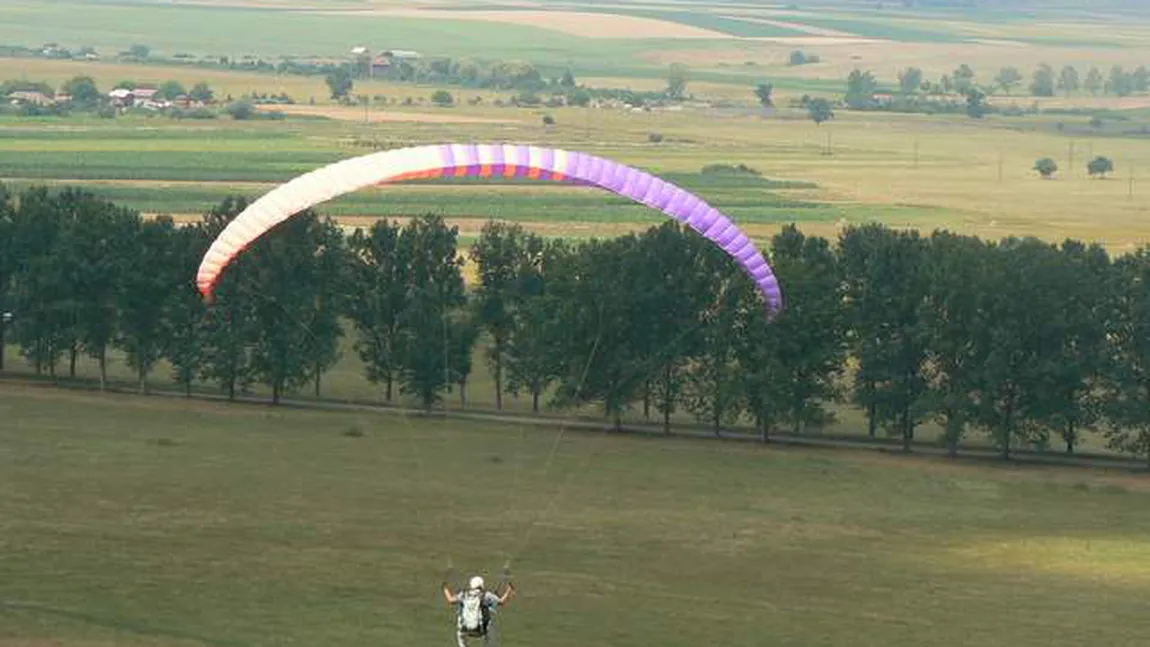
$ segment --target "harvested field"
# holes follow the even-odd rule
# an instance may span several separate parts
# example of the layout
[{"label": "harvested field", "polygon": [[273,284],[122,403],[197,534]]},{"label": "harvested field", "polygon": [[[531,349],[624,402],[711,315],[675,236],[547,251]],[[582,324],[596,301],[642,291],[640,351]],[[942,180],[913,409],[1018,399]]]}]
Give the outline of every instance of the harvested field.
[{"label": "harvested field", "polygon": [[380,9],[372,10],[332,11],[328,10],[316,12],[327,15],[361,15],[379,17],[415,18],[433,20],[469,20],[526,26],[555,30],[582,38],[627,39],[723,39],[731,37],[724,33],[658,19],[623,15],[557,11],[460,11],[409,9]]},{"label": "harvested field", "polygon": [[[489,124],[508,123],[519,123],[519,120],[509,119],[498,119],[472,116],[456,113],[446,109],[439,112],[423,112],[419,113],[407,112],[398,112],[385,109],[373,109],[366,112],[366,117],[371,123],[382,122],[449,123],[485,123]],[[287,115],[324,117],[336,120],[365,122],[365,111],[363,107],[344,106],[297,105],[274,106]]]},{"label": "harvested field", "polygon": [[760,18],[748,16],[739,16],[738,19],[746,21],[769,25],[781,28],[804,32],[814,36],[836,39],[859,39],[857,35],[845,31],[808,25],[794,22]]}]

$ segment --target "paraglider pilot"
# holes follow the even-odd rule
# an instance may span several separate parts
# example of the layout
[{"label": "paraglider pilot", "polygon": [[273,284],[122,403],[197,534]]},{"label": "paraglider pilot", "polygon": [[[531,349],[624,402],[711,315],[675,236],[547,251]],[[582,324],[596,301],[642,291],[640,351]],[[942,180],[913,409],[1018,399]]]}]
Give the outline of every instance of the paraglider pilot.
[{"label": "paraglider pilot", "polygon": [[443,592],[448,604],[457,605],[457,618],[456,635],[459,647],[468,647],[468,638],[483,638],[485,647],[492,644],[490,630],[495,608],[505,605],[514,594],[515,588],[509,580],[506,589],[502,595],[486,591],[483,578],[477,575],[471,578],[468,588],[460,591],[453,592],[446,581],[443,584]]}]

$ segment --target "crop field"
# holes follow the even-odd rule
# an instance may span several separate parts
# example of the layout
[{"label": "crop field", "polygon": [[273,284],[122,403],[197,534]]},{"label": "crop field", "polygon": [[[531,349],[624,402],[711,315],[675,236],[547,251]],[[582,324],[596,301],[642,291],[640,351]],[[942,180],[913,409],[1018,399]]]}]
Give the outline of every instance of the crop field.
[{"label": "crop field", "polygon": [[[273,122],[179,121],[164,117],[6,119],[0,132],[0,179],[15,186],[44,182],[85,185],[147,212],[186,214],[203,210],[240,186],[252,197],[277,183],[332,161],[386,147],[455,141],[524,141],[593,152],[664,175],[687,186],[749,225],[794,222],[815,225],[830,236],[841,223],[874,221],[929,230],[939,226],[995,238],[1008,235],[1035,235],[1055,241],[1067,236],[1102,242],[1122,252],[1150,235],[1143,213],[1150,200],[1150,151],[1141,137],[1124,135],[1146,126],[1141,113],[1117,114],[1102,129],[1088,127],[1086,116],[991,117],[976,123],[965,117],[841,113],[833,122],[817,127],[795,110],[767,118],[749,108],[722,114],[692,107],[679,112],[628,113],[604,109],[533,109],[460,106],[421,109],[441,117],[458,116],[459,122],[361,121],[298,116]],[[605,194],[550,185],[437,187],[416,183],[341,198],[321,208],[340,217],[435,213],[482,219],[498,216],[552,229],[560,222],[594,222],[647,226],[658,215]],[[699,170],[710,164],[747,164],[769,180],[702,177]],[[1113,158],[1117,170],[1109,180],[1089,179],[1085,163],[1098,154]],[[1055,180],[1043,181],[1031,170],[1036,158],[1053,156],[1063,169]],[[163,68],[139,68],[157,79],[165,78]],[[542,114],[554,115],[556,126],[541,126]],[[665,137],[661,144],[647,141],[654,131]]]},{"label": "crop field", "polygon": [[[443,55],[465,57],[481,50],[508,59],[520,59],[561,66],[576,57],[602,64],[630,56],[637,48],[653,46],[651,41],[639,46],[624,38],[599,47],[591,47],[592,41],[542,27],[485,21],[415,18],[400,16],[326,13],[256,9],[248,7],[211,7],[188,5],[97,3],[49,3],[15,0],[0,5],[0,43],[36,46],[46,42],[84,43],[110,55],[142,42],[167,55],[183,53],[236,56],[252,55],[345,56],[350,48],[365,42],[371,46],[427,50]],[[675,39],[655,39],[654,46],[675,43]],[[181,24],[182,29],[170,30],[172,24]],[[299,43],[307,43],[302,52]]]},{"label": "crop field", "polygon": [[[1118,475],[977,467],[936,461],[695,441],[656,442],[534,427],[441,421],[353,412],[323,412],[73,393],[0,384],[0,515],[5,549],[0,564],[0,640],[6,644],[231,645],[384,644],[400,646],[450,643],[452,618],[437,589],[442,580],[481,571],[494,583],[509,560],[520,595],[498,618],[501,644],[586,645],[786,645],[841,644],[884,647],[953,644],[955,636],[990,647],[1055,647],[1094,644],[1133,647],[1144,641],[1142,593],[1150,583],[1144,510],[1150,498],[1143,479]],[[480,501],[461,495],[460,483],[473,478],[487,486]]]}]

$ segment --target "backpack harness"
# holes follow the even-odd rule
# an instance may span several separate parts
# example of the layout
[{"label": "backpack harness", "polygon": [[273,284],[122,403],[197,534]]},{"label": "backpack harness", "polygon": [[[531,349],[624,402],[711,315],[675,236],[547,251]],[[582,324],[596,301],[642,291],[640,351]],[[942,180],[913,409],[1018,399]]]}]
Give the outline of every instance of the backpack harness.
[{"label": "backpack harness", "polygon": [[459,619],[459,631],[468,637],[482,637],[487,635],[490,618],[490,611],[485,599],[486,593],[481,590],[469,590],[462,595]]}]

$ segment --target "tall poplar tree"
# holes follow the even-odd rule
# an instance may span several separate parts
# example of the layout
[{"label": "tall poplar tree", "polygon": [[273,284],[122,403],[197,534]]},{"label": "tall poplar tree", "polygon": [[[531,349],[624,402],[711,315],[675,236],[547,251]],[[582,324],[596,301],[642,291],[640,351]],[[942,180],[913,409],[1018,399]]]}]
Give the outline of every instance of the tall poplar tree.
[{"label": "tall poplar tree", "polygon": [[1110,447],[1145,458],[1150,470],[1150,248],[1142,247],[1134,253],[1118,258],[1115,262],[1114,284],[1112,291],[1109,332],[1111,355],[1107,368],[1106,434]]},{"label": "tall poplar tree", "polygon": [[12,258],[14,265],[12,302],[16,316],[13,327],[13,338],[20,346],[21,355],[32,363],[38,376],[46,369],[52,379],[56,378],[56,365],[63,354],[72,346],[73,310],[71,303],[72,291],[66,255],[62,253],[61,239],[64,226],[64,219],[57,199],[43,186],[23,190],[13,217]]},{"label": "tall poplar tree", "polygon": [[118,284],[116,298],[119,320],[116,345],[124,351],[127,365],[135,371],[139,392],[147,393],[147,376],[158,361],[164,357],[173,332],[166,321],[171,302],[179,296],[179,283],[189,283],[193,273],[178,274],[182,268],[175,258],[175,228],[171,218],[163,218],[147,222],[137,221],[131,226],[122,275]]},{"label": "tall poplar tree", "polygon": [[506,364],[508,390],[514,394],[526,391],[531,396],[533,412],[539,413],[542,394],[558,378],[563,362],[556,349],[557,340],[565,333],[560,315],[561,310],[554,292],[555,277],[569,261],[572,250],[565,241],[545,241],[537,236],[529,236],[525,244],[524,266],[520,270],[519,301],[514,311],[513,325],[507,341]]},{"label": "tall poplar tree", "polygon": [[1052,351],[1044,354],[1043,386],[1039,392],[1039,415],[1044,426],[1061,437],[1067,453],[1074,453],[1084,433],[1095,427],[1101,415],[1100,386],[1107,350],[1107,311],[1110,301],[1109,289],[1113,286],[1110,260],[1104,248],[1096,244],[1088,245],[1068,239],[1061,247],[1053,279],[1058,286],[1058,296],[1050,295],[1061,300],[1063,306],[1052,311],[1047,342]]},{"label": "tall poplar tree", "polygon": [[374,384],[384,383],[384,398],[389,403],[393,401],[395,382],[398,376],[400,363],[397,349],[403,311],[409,299],[408,279],[411,247],[400,245],[401,227],[386,220],[376,222],[368,232],[356,229],[349,242],[351,284],[357,286],[358,296],[348,301],[347,308],[357,332],[356,351],[364,365],[367,379]]},{"label": "tall poplar tree", "polygon": [[[254,294],[257,289],[251,269],[252,259],[251,254],[243,253],[234,258],[214,289],[214,303],[209,306],[204,319],[202,343],[203,358],[200,367],[200,376],[205,380],[216,383],[229,399],[234,400],[239,393],[245,392],[254,380],[251,351],[257,334],[254,321]],[[244,197],[228,197],[205,215],[204,230],[208,240],[214,240],[228,223],[243,211],[248,203]]]},{"label": "tall poplar tree", "polygon": [[117,336],[118,325],[118,298],[131,253],[132,229],[139,224],[139,214],[79,190],[66,189],[57,196],[64,222],[60,244],[53,252],[63,255],[70,279],[68,288],[73,320],[72,337],[88,355],[98,362],[101,388],[105,387],[107,380],[107,354]]},{"label": "tall poplar tree", "polygon": [[251,357],[253,376],[271,388],[273,403],[279,403],[285,393],[299,389],[330,363],[341,331],[334,317],[334,309],[324,309],[324,304],[338,303],[335,291],[345,285],[340,276],[341,239],[338,230],[330,223],[324,224],[314,211],[307,210],[292,217],[259,239],[245,252],[250,258],[249,275],[252,289],[249,295],[253,308]]},{"label": "tall poplar tree", "polygon": [[988,297],[997,286],[991,281],[988,264],[990,251],[983,241],[975,237],[958,235],[944,231],[936,231],[931,238],[924,270],[927,282],[927,302],[923,319],[927,341],[927,353],[924,372],[927,388],[923,394],[921,406],[943,425],[949,456],[956,456],[960,442],[969,424],[976,416],[975,392],[978,387],[979,370],[986,347],[979,343],[978,335],[987,325],[985,310]]},{"label": "tall poplar tree", "polygon": [[415,396],[427,412],[442,398],[443,391],[452,383],[452,356],[463,352],[458,347],[453,354],[452,339],[459,333],[451,329],[455,325],[467,325],[465,320],[461,323],[457,316],[466,305],[466,296],[461,269],[462,261],[457,252],[458,228],[447,226],[442,217],[427,215],[411,220],[403,230],[399,242],[404,251],[400,254],[409,260],[406,302],[400,316],[400,333],[397,339],[397,352],[401,392]]},{"label": "tall poplar tree", "polygon": [[506,360],[507,342],[513,328],[516,303],[520,298],[518,293],[521,283],[519,273],[524,267],[524,253],[525,233],[520,225],[489,221],[483,228],[479,238],[471,248],[470,258],[477,263],[479,281],[476,293],[479,320],[490,340],[486,355],[495,383],[496,408],[503,409],[502,397],[505,389],[504,380],[504,365]]},{"label": "tall poplar tree", "polygon": [[740,380],[744,390],[746,407],[764,441],[782,424],[789,424],[796,433],[801,433],[807,424],[817,424],[831,417],[824,405],[838,397],[837,381],[846,358],[846,313],[843,303],[838,260],[828,241],[822,238],[805,236],[793,225],[789,225],[772,239],[772,266],[781,284],[786,286],[786,307],[775,321],[768,323],[761,296],[753,283],[744,280],[742,318],[737,348]]},{"label": "tall poplar tree", "polygon": [[182,279],[174,284],[165,304],[164,322],[167,340],[165,356],[172,367],[172,377],[189,397],[193,384],[202,371],[205,360],[205,323],[207,309],[193,281],[187,277],[194,277],[201,259],[210,244],[206,229],[202,223],[195,223],[178,228],[172,233],[171,248],[172,265],[177,275]]}]

